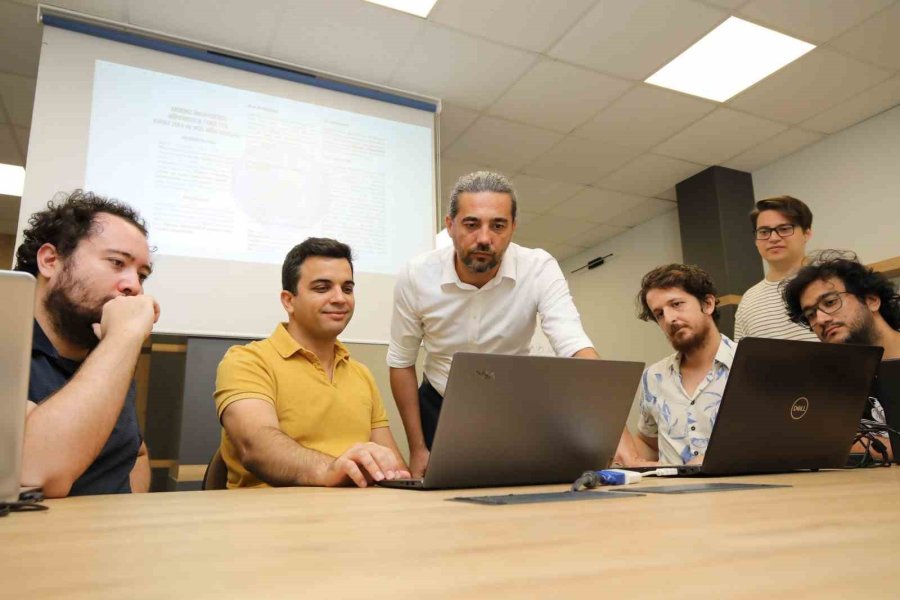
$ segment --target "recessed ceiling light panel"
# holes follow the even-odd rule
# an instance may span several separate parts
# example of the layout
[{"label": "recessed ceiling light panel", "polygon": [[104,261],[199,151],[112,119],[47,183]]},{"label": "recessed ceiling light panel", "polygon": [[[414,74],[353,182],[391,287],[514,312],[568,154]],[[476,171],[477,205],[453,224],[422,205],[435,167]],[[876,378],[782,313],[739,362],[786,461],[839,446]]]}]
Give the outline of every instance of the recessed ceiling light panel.
[{"label": "recessed ceiling light panel", "polygon": [[716,101],[723,102],[814,49],[814,45],[735,17],[731,17],[724,22],[646,80],[647,83]]},{"label": "recessed ceiling light panel", "polygon": [[17,196],[21,197],[23,192],[25,172],[24,167],[0,163],[0,194],[4,195]]},{"label": "recessed ceiling light panel", "polygon": [[415,15],[419,17],[426,18],[438,0],[365,0],[371,3],[381,5],[393,9]]}]

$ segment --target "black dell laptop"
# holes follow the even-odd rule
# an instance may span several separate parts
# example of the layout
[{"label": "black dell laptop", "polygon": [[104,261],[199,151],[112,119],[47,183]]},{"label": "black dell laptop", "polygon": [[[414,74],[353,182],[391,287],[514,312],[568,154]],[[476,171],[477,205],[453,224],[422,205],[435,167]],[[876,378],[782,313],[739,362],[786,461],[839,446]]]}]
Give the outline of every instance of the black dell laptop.
[{"label": "black dell laptop", "polygon": [[881,347],[751,338],[744,338],[738,345],[702,466],[679,465],[679,474],[726,475],[769,473],[845,467],[883,352]]},{"label": "black dell laptop", "polygon": [[606,468],[613,457],[626,421],[643,368],[643,363],[532,356],[456,353],[453,358],[442,408],[425,477],[421,479],[404,479],[378,482],[380,486],[407,489],[442,489],[561,483],[571,483],[586,470]]}]

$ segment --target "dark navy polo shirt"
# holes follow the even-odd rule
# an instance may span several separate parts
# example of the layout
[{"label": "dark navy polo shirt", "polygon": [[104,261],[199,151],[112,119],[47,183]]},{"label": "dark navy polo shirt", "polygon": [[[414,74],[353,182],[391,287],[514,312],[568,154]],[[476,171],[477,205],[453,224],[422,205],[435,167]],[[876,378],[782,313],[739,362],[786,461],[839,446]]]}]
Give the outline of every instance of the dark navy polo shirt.
[{"label": "dark navy polo shirt", "polygon": [[[134,466],[142,440],[137,420],[135,405],[135,385],[133,380],[126,395],[123,407],[114,428],[97,458],[72,485],[69,495],[84,495],[118,493],[131,493],[129,474]],[[39,404],[65,385],[75,374],[82,363],[61,357],[35,319],[34,324],[28,399]]]}]

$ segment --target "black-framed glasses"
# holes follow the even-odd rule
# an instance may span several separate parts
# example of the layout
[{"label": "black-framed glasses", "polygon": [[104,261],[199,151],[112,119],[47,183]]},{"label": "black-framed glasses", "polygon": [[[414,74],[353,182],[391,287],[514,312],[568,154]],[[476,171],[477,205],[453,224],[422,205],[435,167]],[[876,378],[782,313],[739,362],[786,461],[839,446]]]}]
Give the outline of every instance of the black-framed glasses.
[{"label": "black-framed glasses", "polygon": [[842,295],[852,293],[844,291],[845,292],[831,292],[824,295],[812,306],[803,309],[801,314],[804,324],[811,328],[816,319],[817,311],[821,311],[829,315],[833,314],[842,308]]},{"label": "black-framed glasses", "polygon": [[797,225],[791,224],[783,224],[776,227],[760,227],[755,230],[755,236],[757,240],[768,240],[774,231],[781,238],[790,237],[794,232]]}]

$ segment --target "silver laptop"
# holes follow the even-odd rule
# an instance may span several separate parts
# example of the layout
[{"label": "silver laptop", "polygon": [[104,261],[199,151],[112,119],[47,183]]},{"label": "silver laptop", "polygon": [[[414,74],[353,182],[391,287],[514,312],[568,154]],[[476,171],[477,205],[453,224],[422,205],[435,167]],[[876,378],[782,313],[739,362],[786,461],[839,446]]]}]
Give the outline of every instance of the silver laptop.
[{"label": "silver laptop", "polygon": [[425,478],[378,482],[381,486],[409,489],[464,488],[572,482],[586,470],[607,468],[614,455],[644,367],[643,363],[547,357],[456,353],[453,358],[442,408]]},{"label": "silver laptop", "polygon": [[745,338],[739,343],[702,465],[681,465],[676,467],[681,475],[733,475],[757,473],[770,473],[845,467],[883,352],[881,347],[751,338]]},{"label": "silver laptop", "polygon": [[0,502],[10,502],[18,500],[20,489],[20,482],[23,438],[29,377],[33,327],[33,310],[35,290],[35,280],[30,274],[10,271],[0,271],[0,295],[4,300],[5,307],[0,313],[0,384],[2,388],[0,395]]}]

